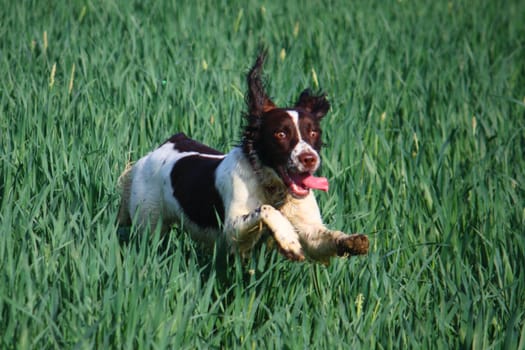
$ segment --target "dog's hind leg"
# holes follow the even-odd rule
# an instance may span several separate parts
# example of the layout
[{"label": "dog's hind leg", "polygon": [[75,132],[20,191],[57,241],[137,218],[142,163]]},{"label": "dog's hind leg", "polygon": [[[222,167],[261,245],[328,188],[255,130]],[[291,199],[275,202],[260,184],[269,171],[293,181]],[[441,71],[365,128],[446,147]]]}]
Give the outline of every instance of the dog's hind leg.
[{"label": "dog's hind leg", "polygon": [[[132,224],[136,226],[136,230],[140,232],[147,230],[153,231],[160,222],[162,225],[161,232],[167,232],[170,227],[161,221],[161,203],[156,199],[161,197],[160,192],[154,184],[147,183],[146,187],[139,185],[134,191],[133,189],[134,167],[128,164],[118,180],[118,184],[121,192],[121,201],[117,220],[119,228],[118,232],[120,239],[127,240],[129,235]],[[141,193],[137,196],[137,190]],[[135,193],[132,197],[133,191]]]}]

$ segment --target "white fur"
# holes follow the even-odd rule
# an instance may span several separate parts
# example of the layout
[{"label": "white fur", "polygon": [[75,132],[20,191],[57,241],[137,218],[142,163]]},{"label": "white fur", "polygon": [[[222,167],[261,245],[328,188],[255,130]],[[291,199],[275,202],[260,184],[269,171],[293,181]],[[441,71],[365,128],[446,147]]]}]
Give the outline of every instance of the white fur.
[{"label": "white fur", "polygon": [[291,153],[290,160],[292,166],[299,172],[305,172],[313,169],[306,169],[304,165],[299,161],[299,155],[306,153],[310,153],[314,155],[316,159],[316,163],[315,167],[313,171],[317,170],[320,164],[319,155],[315,149],[309,144],[303,140],[301,134],[299,126],[299,115],[297,111],[292,110],[288,110],[287,113],[290,116],[294,123],[299,140],[297,144],[293,149]]},{"label": "white fur", "polygon": [[299,127],[299,115],[297,111],[293,110],[286,110],[287,113],[292,119],[296,128],[297,134],[298,132],[299,139],[301,139],[301,135]]},{"label": "white fur", "polygon": [[265,191],[265,187],[280,188],[280,180],[272,170],[267,169],[264,177],[265,183],[261,185],[251,166],[243,154],[241,148],[234,148],[220,165],[217,170],[216,186],[223,200],[225,212],[224,229],[227,239],[231,246],[236,246],[243,251],[251,249],[261,235],[260,224],[264,223],[274,234],[275,239],[284,251],[302,257],[302,252],[298,237],[292,225],[279,211],[268,204],[282,199],[282,195],[275,198]]}]

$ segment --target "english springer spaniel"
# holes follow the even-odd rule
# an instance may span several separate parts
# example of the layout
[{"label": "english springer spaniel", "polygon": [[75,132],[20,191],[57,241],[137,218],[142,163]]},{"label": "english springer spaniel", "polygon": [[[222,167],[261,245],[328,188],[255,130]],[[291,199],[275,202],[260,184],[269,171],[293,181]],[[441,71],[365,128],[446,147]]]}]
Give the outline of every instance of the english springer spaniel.
[{"label": "english springer spaniel", "polygon": [[281,253],[288,259],[301,261],[307,258],[325,263],[333,256],[341,256],[367,254],[369,244],[367,236],[360,234],[349,235],[339,231],[330,230],[323,224],[320,212],[312,190],[328,191],[328,179],[312,175],[320,166],[321,131],[320,122],[331,107],[324,94],[314,94],[309,90],[303,91],[293,107],[281,108],[276,106],[266,94],[261,77],[265,56],[263,52],[257,59],[247,76],[248,90],[246,98],[248,110],[245,115],[246,123],[241,144],[225,154],[191,139],[181,133],[172,136],[159,147],[139,160],[121,175],[122,200],[118,218],[120,226],[129,226],[133,221],[139,230],[148,232],[159,225],[165,234],[175,222],[182,223],[195,239],[213,245],[218,239],[225,238],[231,252],[248,253],[266,231],[273,236]]}]

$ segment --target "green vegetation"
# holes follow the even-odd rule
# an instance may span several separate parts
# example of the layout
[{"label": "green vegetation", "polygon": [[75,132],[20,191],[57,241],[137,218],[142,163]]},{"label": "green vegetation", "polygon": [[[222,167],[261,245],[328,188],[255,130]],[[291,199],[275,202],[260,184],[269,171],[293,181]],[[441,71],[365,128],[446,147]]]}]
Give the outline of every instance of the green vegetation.
[{"label": "green vegetation", "polygon": [[[0,348],[155,348],[332,349],[525,348],[525,1],[444,2],[386,1],[263,2],[253,1],[92,1],[3,1],[0,13],[0,342]],[[115,221],[118,205],[117,178],[129,160],[136,160],[179,130],[225,152],[239,140],[245,75],[262,44],[270,49],[266,67],[270,93],[279,105],[290,104],[307,85],[327,92],[333,108],[324,121],[323,174],[331,179],[331,192],[317,194],[326,221],[331,227],[370,234],[371,250],[369,257],[333,260],[331,266],[291,263],[263,246],[245,266],[233,257],[224,268],[217,268],[179,228],[173,230],[167,251],[158,251],[155,237],[139,245],[120,246]]]}]

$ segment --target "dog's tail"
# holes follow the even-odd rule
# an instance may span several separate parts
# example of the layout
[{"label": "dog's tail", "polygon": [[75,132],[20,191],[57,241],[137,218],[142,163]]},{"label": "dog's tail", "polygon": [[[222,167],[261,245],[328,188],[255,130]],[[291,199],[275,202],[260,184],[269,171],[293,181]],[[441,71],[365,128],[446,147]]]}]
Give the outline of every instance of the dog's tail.
[{"label": "dog's tail", "polygon": [[132,172],[133,168],[131,163],[128,163],[123,173],[119,176],[118,181],[118,187],[120,188],[121,196],[121,200],[118,217],[118,223],[119,227],[127,227],[131,226],[131,218],[129,208],[129,204],[131,192],[132,178]]}]

